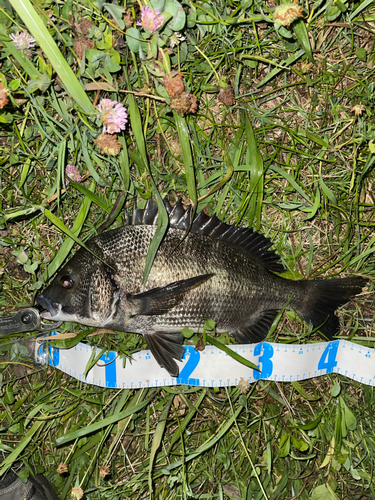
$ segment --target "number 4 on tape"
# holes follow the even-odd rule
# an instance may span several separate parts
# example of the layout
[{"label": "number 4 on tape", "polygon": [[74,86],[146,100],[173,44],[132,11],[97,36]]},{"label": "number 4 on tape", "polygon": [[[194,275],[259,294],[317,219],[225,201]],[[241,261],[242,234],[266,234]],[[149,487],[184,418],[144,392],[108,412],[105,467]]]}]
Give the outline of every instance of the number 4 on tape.
[{"label": "number 4 on tape", "polygon": [[339,345],[339,341],[332,341],[334,342],[329,342],[322,355],[318,363],[318,370],[322,370],[326,369],[328,371],[325,373],[332,373],[334,368],[337,366],[337,361],[336,359]]}]

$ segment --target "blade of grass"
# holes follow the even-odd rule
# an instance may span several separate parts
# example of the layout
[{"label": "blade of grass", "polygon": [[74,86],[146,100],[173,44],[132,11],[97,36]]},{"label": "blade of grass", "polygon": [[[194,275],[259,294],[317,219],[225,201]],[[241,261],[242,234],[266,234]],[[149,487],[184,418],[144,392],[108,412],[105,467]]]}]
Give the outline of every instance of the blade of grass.
[{"label": "blade of grass", "polygon": [[168,415],[174,396],[170,395],[165,403],[164,408],[159,417],[159,420],[155,430],[152,442],[150,453],[149,463],[148,482],[150,498],[151,500],[152,498],[153,485],[152,480],[152,473],[154,461],[158,450],[160,446],[165,429]]},{"label": "blade of grass", "polygon": [[157,189],[155,187],[156,198],[157,196],[158,212],[158,220],[157,229],[153,238],[148,252],[142,282],[144,286],[147,281],[150,272],[155,258],[160,245],[168,228],[169,218],[165,206]]},{"label": "blade of grass", "polygon": [[308,197],[304,191],[292,177],[291,175],[281,168],[274,165],[272,165],[267,168],[274,171],[278,173],[287,180],[294,189],[309,203],[313,206],[314,202]]},{"label": "blade of grass", "polygon": [[[362,2],[350,16],[350,20],[354,20],[360,13],[370,5],[372,4],[372,0],[366,0]],[[362,22],[362,19],[361,20]]]},{"label": "blade of grass", "polygon": [[307,30],[306,25],[304,20],[300,18],[292,24],[292,28],[298,40],[302,46],[307,55],[310,62],[314,63],[314,60],[311,48],[310,41]]},{"label": "blade of grass", "polygon": [[197,206],[197,196],[195,176],[194,165],[191,148],[189,132],[186,120],[175,111],[173,113],[177,132],[179,139],[184,167],[186,177],[189,196],[192,202],[193,210],[192,216],[194,216],[195,211]]},{"label": "blade of grass", "polygon": [[[131,422],[132,416],[130,416],[118,422],[118,426],[116,434],[113,438],[112,442],[106,455],[105,463],[108,463],[113,455],[117,447],[121,444],[121,440],[124,433],[126,429]],[[127,405],[127,410],[135,406],[141,402],[147,394],[147,389],[146,391],[142,389],[141,391],[135,393],[132,398]],[[116,411],[121,411],[125,404],[124,393],[116,407]],[[129,395],[129,391],[127,391],[127,398]]]},{"label": "blade of grass", "polygon": [[[74,240],[67,238],[63,243],[55,256],[48,266],[47,270],[43,273],[43,279],[46,281],[51,277],[62,264],[69,253],[74,244]],[[89,198],[85,198],[81,206],[72,228],[72,233],[78,236],[82,228],[88,214],[91,205],[91,201]],[[89,189],[92,192],[95,188],[95,182],[93,181]]]},{"label": "blade of grass", "polygon": [[27,158],[23,166],[20,178],[18,185],[19,189],[21,190],[25,182],[30,170],[31,162],[31,158]]},{"label": "blade of grass", "polygon": [[121,170],[122,180],[124,187],[125,194],[127,192],[128,192],[130,184],[130,173],[129,158],[127,145],[124,137],[120,137],[119,140],[122,146],[122,149],[119,155],[119,162]]},{"label": "blade of grass", "polygon": [[38,431],[42,427],[46,424],[45,420],[40,420],[35,422],[32,426],[26,433],[18,444],[16,449],[8,455],[1,465],[0,472],[0,476],[6,473],[21,454],[23,451],[29,444],[33,437]]},{"label": "blade of grass", "polygon": [[131,126],[136,142],[139,152],[143,162],[146,167],[149,165],[148,157],[146,148],[146,144],[143,131],[141,115],[134,95],[130,94],[128,96],[128,107],[129,115]]},{"label": "blade of grass", "polygon": [[70,180],[68,185],[70,185],[78,191],[80,192],[87,198],[93,202],[103,210],[109,214],[110,214],[112,209],[111,208],[104,200],[89,189],[82,184],[80,184]]},{"label": "blade of grass", "polygon": [[129,93],[128,100],[128,109],[133,132],[136,140],[137,146],[143,162],[147,167],[150,178],[154,187],[158,208],[158,220],[157,229],[151,243],[147,256],[142,282],[144,287],[146,283],[159,247],[167,230],[169,220],[167,212],[162,199],[158,191],[153,179],[149,165],[147,153],[140,112],[134,96]]},{"label": "blade of grass", "polygon": [[[236,416],[234,419],[235,426],[239,437],[246,455],[251,465],[252,470],[255,477],[256,477],[257,481],[260,486],[263,496],[266,500],[268,500],[268,496],[265,490],[261,481],[258,473],[256,469],[249,453],[246,445],[244,441],[242,433],[240,430],[237,420]],[[227,397],[229,401],[232,414],[234,414],[234,410],[231,398],[228,389],[229,388],[225,388]]]},{"label": "blade of grass", "polygon": [[256,365],[240,355],[234,351],[229,347],[225,345],[220,342],[215,338],[210,336],[211,335],[206,334],[206,338],[209,343],[213,345],[227,354],[232,358],[242,364],[257,371],[259,371],[259,369]]},{"label": "blade of grass", "polygon": [[[190,410],[186,416],[183,420],[180,427],[182,432],[184,432],[189,423],[199,409],[199,407],[203,400],[207,394],[207,389],[203,389],[197,400],[194,403],[189,405],[193,406],[193,410],[191,407]],[[180,437],[180,429],[176,429],[169,444],[168,454],[169,454],[172,448],[175,443]]]},{"label": "blade of grass", "polygon": [[48,209],[44,209],[44,213],[45,215],[54,225],[78,244],[92,254],[95,255],[93,251],[88,248],[83,241],[79,238],[55,215],[49,210]]},{"label": "blade of grass", "polygon": [[23,52],[15,48],[13,42],[2,41],[2,43],[10,52],[22,68],[26,71],[30,78],[34,79],[38,79],[42,77],[41,73],[37,69],[34,65],[23,53]]},{"label": "blade of grass", "polygon": [[76,133],[78,137],[82,144],[82,150],[83,156],[85,160],[86,165],[91,175],[96,182],[101,186],[105,186],[107,183],[101,177],[96,170],[92,162],[91,158],[89,154],[89,148],[86,131],[83,131],[82,137],[79,128],[76,128]]},{"label": "blade of grass", "polygon": [[97,228],[98,233],[100,233],[106,230],[110,227],[120,214],[121,213],[126,200],[126,194],[120,194],[117,198],[114,204],[108,217],[107,218],[101,226]]},{"label": "blade of grass", "polygon": [[[288,67],[293,64],[296,60],[304,54],[305,54],[305,50],[301,49],[288,58],[283,62],[284,66],[288,66]],[[258,88],[264,85],[270,80],[282,71],[282,69],[278,68],[274,68],[271,72],[267,74],[265,78],[257,85],[257,89]]]},{"label": "blade of grass", "polygon": [[247,144],[246,162],[249,167],[250,175],[250,183],[249,187],[250,197],[248,213],[249,213],[249,225],[252,226],[255,218],[256,221],[256,229],[259,230],[261,222],[261,214],[263,198],[264,180],[264,175],[265,171],[263,163],[263,159],[259,151],[252,126],[247,114],[246,112],[245,117],[245,125]]},{"label": "blade of grass", "polygon": [[121,412],[118,412],[95,423],[86,427],[65,435],[57,439],[56,440],[56,446],[60,446],[69,442],[83,437],[96,432],[110,425],[118,422],[126,418],[131,415],[135,414],[141,410],[150,403],[153,398],[151,397],[146,400],[131,407]]},{"label": "blade of grass", "polygon": [[[214,446],[217,442],[221,440],[223,436],[227,433],[234,423],[236,419],[244,408],[241,406],[237,408],[233,416],[226,421],[223,421],[221,425],[217,428],[215,433],[211,436],[195,451],[185,457],[185,463],[195,459]],[[177,460],[165,468],[170,471],[181,466],[182,464],[182,460]]]},{"label": "blade of grass", "polygon": [[37,13],[29,0],[10,0],[10,2],[50,61],[70,95],[87,114],[95,114],[96,112],[89,98],[54,41],[43,22]]}]

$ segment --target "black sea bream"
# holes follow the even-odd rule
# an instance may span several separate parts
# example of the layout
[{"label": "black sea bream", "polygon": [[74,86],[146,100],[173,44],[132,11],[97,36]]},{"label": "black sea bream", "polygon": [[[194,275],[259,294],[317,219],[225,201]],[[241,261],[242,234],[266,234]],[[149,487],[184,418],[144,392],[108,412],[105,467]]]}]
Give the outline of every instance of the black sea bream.
[{"label": "black sea bream", "polygon": [[359,276],[337,279],[302,281],[287,280],[273,273],[285,271],[277,255],[268,249],[272,244],[268,239],[250,229],[227,225],[214,216],[210,218],[202,212],[197,215],[186,236],[190,223],[190,211],[185,211],[180,200],[174,207],[165,201],[169,217],[169,229],[158,251],[145,288],[141,287],[147,254],[156,229],[157,207],[150,201],[144,210],[136,209],[124,226],[103,233],[89,240],[86,245],[99,259],[83,248],[79,249],[70,261],[62,268],[53,281],[35,300],[49,312],[42,313],[43,318],[58,321],[72,321],[86,325],[142,334],[158,363],[167,369],[171,376],[178,377],[179,369],[177,362],[184,354],[183,337],[179,332],[185,327],[197,331],[202,328],[202,320],[209,318],[216,322],[217,331],[232,334],[238,343],[253,343],[263,340],[278,312],[289,299],[288,308],[296,310],[303,319],[317,328],[324,337],[329,338],[338,333],[339,325],[335,310],[361,291],[367,280]]}]

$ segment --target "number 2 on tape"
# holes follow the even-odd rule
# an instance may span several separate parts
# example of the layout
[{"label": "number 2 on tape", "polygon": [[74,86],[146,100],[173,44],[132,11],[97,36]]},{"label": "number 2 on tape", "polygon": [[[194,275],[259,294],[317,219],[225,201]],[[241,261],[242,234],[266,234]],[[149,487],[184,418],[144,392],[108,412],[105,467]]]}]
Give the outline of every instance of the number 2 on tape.
[{"label": "number 2 on tape", "polygon": [[[274,350],[271,344],[263,342],[256,345],[254,349],[254,355],[259,357],[259,362],[262,366],[260,371],[253,370],[253,375],[254,379],[258,380],[261,378],[266,378],[270,377],[273,371],[273,363],[271,359],[274,353]],[[261,365],[257,365],[259,369]]]},{"label": "number 2 on tape", "polygon": [[322,355],[318,363],[318,370],[326,369],[327,373],[332,373],[334,368],[337,366],[337,362],[336,358],[339,344],[337,340],[332,342],[329,342]]},{"label": "number 2 on tape", "polygon": [[190,378],[191,373],[195,370],[200,360],[200,354],[198,350],[197,352],[193,346],[185,346],[185,351],[183,357],[185,360],[188,356],[188,361],[181,371],[177,379],[178,383],[182,384],[191,385],[199,385],[199,379]]}]

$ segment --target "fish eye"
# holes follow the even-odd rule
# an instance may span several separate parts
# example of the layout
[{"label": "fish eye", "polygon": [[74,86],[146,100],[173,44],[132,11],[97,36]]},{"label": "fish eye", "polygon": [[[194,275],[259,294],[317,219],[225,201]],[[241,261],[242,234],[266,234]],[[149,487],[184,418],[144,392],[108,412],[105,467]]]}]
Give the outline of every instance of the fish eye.
[{"label": "fish eye", "polygon": [[70,289],[73,287],[74,283],[74,279],[71,275],[67,274],[67,275],[62,276],[60,280],[61,286],[66,289]]}]

